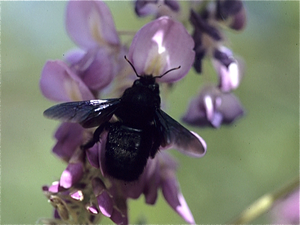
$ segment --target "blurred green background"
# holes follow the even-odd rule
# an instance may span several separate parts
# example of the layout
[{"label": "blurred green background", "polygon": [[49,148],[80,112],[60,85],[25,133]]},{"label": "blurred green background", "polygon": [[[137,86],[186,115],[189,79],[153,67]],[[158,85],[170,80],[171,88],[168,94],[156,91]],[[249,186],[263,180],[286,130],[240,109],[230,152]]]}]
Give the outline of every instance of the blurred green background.
[{"label": "blurred green background", "polygon": [[[246,63],[246,74],[240,87],[235,93],[240,99],[246,110],[246,116],[239,120],[232,126],[219,129],[194,129],[207,141],[208,153],[204,158],[198,159],[190,158],[175,151],[171,151],[180,163],[178,179],[187,202],[198,224],[221,224],[229,221],[260,196],[280,187],[299,175],[299,15],[299,2],[285,1],[247,2],[245,4],[248,19],[246,29],[241,33],[227,32],[230,46],[236,54],[242,56]],[[66,166],[50,152],[54,142],[52,135],[59,122],[46,119],[42,114],[45,109],[53,104],[41,95],[38,84],[43,65],[49,59],[62,59],[63,53],[76,46],[67,36],[64,26],[65,2],[1,2],[1,78],[1,214],[2,224],[32,224],[42,217],[52,217],[52,208],[41,191],[41,186],[57,179]],[[143,196],[138,200],[129,202],[130,223],[134,223],[143,218],[149,223],[165,224],[184,223],[182,219],[170,209],[161,195],[155,206],[145,206]],[[176,86],[170,96],[168,113],[177,119],[185,112],[189,99],[199,91],[201,83],[208,77],[214,77],[210,62],[206,61],[204,70],[206,74],[202,77],[191,74]],[[130,2],[108,2],[118,30],[136,30],[144,24],[147,19],[136,20]],[[269,216],[265,215],[252,222],[256,224],[269,223]],[[112,223],[107,218],[101,223]]]}]

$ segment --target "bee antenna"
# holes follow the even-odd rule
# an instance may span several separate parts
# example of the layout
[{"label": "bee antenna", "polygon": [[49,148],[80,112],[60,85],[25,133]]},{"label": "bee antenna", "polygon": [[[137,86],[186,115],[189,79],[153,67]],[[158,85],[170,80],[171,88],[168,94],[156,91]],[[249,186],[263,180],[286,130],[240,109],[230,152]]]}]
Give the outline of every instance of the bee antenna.
[{"label": "bee antenna", "polygon": [[133,69],[137,77],[141,77],[137,72],[135,68],[131,62],[127,59],[126,54],[124,57],[125,59],[130,65]]},{"label": "bee antenna", "polygon": [[178,67],[170,69],[161,75],[159,76],[154,77],[156,78],[161,78],[168,73],[174,70],[177,70],[181,68],[181,66],[178,66]]}]

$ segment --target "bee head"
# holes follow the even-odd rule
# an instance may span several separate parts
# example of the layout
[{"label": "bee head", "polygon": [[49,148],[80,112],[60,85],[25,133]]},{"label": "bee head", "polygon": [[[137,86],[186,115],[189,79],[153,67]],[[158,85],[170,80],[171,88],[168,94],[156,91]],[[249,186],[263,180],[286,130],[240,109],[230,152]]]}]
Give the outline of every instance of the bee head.
[{"label": "bee head", "polygon": [[151,84],[155,83],[155,79],[157,78],[161,78],[167,74],[168,73],[174,70],[180,69],[181,67],[182,66],[178,66],[178,67],[167,70],[166,72],[161,75],[157,76],[149,75],[139,75],[136,70],[132,63],[127,59],[126,54],[124,57],[126,61],[130,64],[134,71],[137,77],[141,79],[143,83],[148,84],[146,83]]}]

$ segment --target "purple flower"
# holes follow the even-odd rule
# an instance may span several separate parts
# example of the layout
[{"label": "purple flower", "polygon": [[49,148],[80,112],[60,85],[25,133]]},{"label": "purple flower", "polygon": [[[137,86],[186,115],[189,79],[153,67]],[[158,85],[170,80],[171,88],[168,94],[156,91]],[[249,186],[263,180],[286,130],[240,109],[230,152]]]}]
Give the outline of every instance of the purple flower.
[{"label": "purple flower", "polygon": [[155,15],[156,17],[157,18],[161,16],[168,16],[172,17],[172,15],[180,10],[180,6],[177,0],[136,0],[135,3],[135,10],[136,14],[140,17],[142,17],[150,15]]},{"label": "purple flower", "polygon": [[[180,4],[175,0],[167,0],[141,1],[137,0],[135,4],[135,9],[138,15],[143,16],[152,14],[158,17],[162,15],[170,15],[158,18],[142,27],[134,36],[130,47],[122,44],[114,25],[112,15],[104,2],[98,1],[71,1],[67,4],[66,17],[66,29],[71,39],[80,47],[64,54],[64,61],[59,60],[49,61],[44,66],[41,77],[40,84],[41,91],[46,98],[55,101],[80,101],[102,98],[106,95],[118,98],[137,79],[129,64],[124,59],[125,54],[140,76],[149,75],[158,76],[166,74],[157,80],[167,91],[169,86],[186,76],[193,64],[201,71],[201,62],[203,57],[210,56],[219,75],[219,89],[215,87],[209,87],[203,90],[197,98],[193,100],[184,120],[193,125],[209,125],[217,127],[224,123],[230,123],[243,114],[243,110],[238,101],[232,94],[226,93],[238,87],[242,75],[238,62],[233,56],[229,49],[222,47],[223,34],[215,22],[220,23],[218,16],[225,14],[230,27],[240,29],[242,22],[238,23],[243,11],[238,0],[232,5],[225,1],[219,1],[212,3],[216,7],[211,11],[206,9],[202,12],[191,11],[191,20],[194,31],[192,38],[183,25],[171,18],[178,18],[177,13],[180,9]],[[109,218],[116,224],[129,224],[127,203],[129,199],[136,199],[144,195],[146,204],[156,204],[160,188],[164,198],[171,208],[183,218],[187,223],[194,224],[194,218],[180,190],[180,185],[176,178],[177,162],[167,153],[165,149],[174,148],[188,154],[183,147],[202,146],[202,152],[196,154],[190,153],[189,156],[202,157],[206,152],[206,143],[200,136],[192,132],[196,138],[187,145],[181,145],[172,140],[165,141],[174,145],[164,143],[154,158],[146,158],[147,163],[140,177],[135,182],[126,182],[114,178],[109,175],[105,157],[107,136],[110,128],[105,127],[99,136],[100,141],[90,148],[83,150],[81,146],[87,143],[93,135],[93,129],[84,129],[79,124],[61,123],[55,134],[56,144],[52,151],[67,163],[66,169],[62,173],[59,180],[43,188],[44,193],[54,208],[54,218],[42,221],[49,223],[95,224],[104,216]],[[117,117],[112,116],[108,123],[116,122]],[[164,74],[173,69],[172,73]]]},{"label": "purple flower", "polygon": [[219,49],[214,50],[213,65],[218,74],[219,78],[219,87],[221,91],[225,92],[229,92],[235,89],[239,86],[240,83],[243,75],[243,65],[241,60],[237,60],[233,57],[232,53],[229,49],[225,47],[222,47]]},{"label": "purple flower", "polygon": [[299,197],[299,192],[300,192],[299,188],[285,198],[277,202],[273,209],[271,211],[271,216],[272,224],[293,224],[295,225],[300,224]]},{"label": "purple flower", "polygon": [[60,158],[67,162],[68,162],[71,157],[77,148],[82,144],[83,140],[83,135],[84,129],[79,124],[69,123],[62,123],[56,131],[54,136],[57,141],[52,151]]},{"label": "purple flower", "polygon": [[69,1],[67,6],[66,17],[66,29],[69,35],[76,44],[82,48],[86,50],[92,49],[96,47],[106,47],[110,48],[119,45],[120,43],[119,37],[115,28],[112,16],[109,9],[104,2],[100,1]]},{"label": "purple flower", "polygon": [[168,70],[181,66],[181,68],[159,79],[159,82],[169,82],[169,83],[177,81],[185,76],[192,66],[195,54],[193,50],[194,42],[182,24],[167,17],[162,17],[147,24],[138,31],[134,38],[130,47],[128,57],[135,67],[136,71],[140,74],[144,74],[156,76],[161,75]]},{"label": "purple flower", "polygon": [[246,19],[246,15],[245,10],[243,6],[243,4],[241,0],[217,0],[216,11],[216,19],[222,22],[227,22],[230,28],[237,30],[241,30],[245,27]]},{"label": "purple flower", "polygon": [[195,42],[195,49],[196,55],[194,65],[194,67],[197,73],[202,73],[202,61],[205,56],[212,57],[215,52],[224,41],[224,36],[222,28],[224,24],[233,29],[238,30],[242,29],[245,25],[246,21],[246,16],[243,4],[240,0],[218,0],[215,2],[211,2],[209,5],[205,2],[198,3],[203,7],[199,7],[191,10],[190,21],[194,29],[193,34],[193,38]]},{"label": "purple flower", "polygon": [[244,114],[244,111],[239,101],[233,94],[229,93],[225,93],[221,92],[218,88],[212,86],[208,86],[203,88],[199,95],[190,102],[189,107],[186,113],[181,120],[191,125],[203,127],[209,125],[217,128],[224,124],[229,124],[236,120],[236,119]]},{"label": "purple flower", "polygon": [[71,101],[88,100],[94,98],[91,92],[81,79],[69,68],[67,64],[61,61],[57,60],[55,61],[48,61],[43,68],[41,77],[40,82],[40,88],[44,96],[49,99],[55,101]]},{"label": "purple flower", "polygon": [[101,91],[111,83],[115,76],[116,71],[114,68],[114,63],[112,56],[108,54],[105,48],[96,48],[88,50],[87,52],[80,49],[76,49],[68,52],[65,55],[65,60],[69,63],[70,67],[82,80],[86,85],[90,89],[94,91]]}]

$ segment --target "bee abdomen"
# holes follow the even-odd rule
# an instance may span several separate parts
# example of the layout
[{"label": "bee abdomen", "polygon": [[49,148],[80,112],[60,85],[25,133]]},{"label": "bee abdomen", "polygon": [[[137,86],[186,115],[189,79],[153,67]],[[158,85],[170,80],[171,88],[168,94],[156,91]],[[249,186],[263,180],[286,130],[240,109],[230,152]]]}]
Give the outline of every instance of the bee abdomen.
[{"label": "bee abdomen", "polygon": [[107,172],[113,177],[121,180],[130,181],[137,180],[143,171],[146,164],[149,156],[149,152],[147,146],[151,145],[151,142],[148,137],[145,137],[145,133],[139,129],[135,129],[125,126],[120,123],[115,123],[110,125],[110,127],[107,139],[105,157],[105,163]]}]

